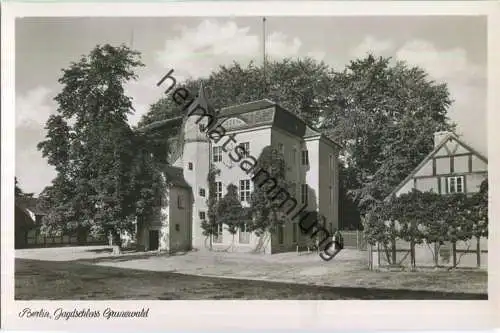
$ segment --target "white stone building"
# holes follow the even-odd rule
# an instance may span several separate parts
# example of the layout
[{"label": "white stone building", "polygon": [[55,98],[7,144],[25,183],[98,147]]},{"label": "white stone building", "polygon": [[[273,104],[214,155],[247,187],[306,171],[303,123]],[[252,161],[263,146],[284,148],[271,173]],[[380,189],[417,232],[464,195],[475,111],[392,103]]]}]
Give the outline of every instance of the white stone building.
[{"label": "white stone building", "polygon": [[[317,211],[326,218],[326,228],[330,230],[338,228],[339,176],[338,159],[339,145],[313,129],[295,114],[268,100],[262,100],[224,108],[217,112],[209,105],[202,86],[198,95],[186,110],[184,117],[154,123],[140,130],[149,131],[182,126],[175,150],[170,156],[171,165],[165,166],[165,175],[169,183],[166,193],[166,202],[157,218],[142,225],[138,230],[137,242],[147,250],[158,249],[168,251],[195,249],[201,250],[211,246],[215,249],[226,249],[233,243],[233,238],[221,224],[219,233],[210,240],[202,234],[201,221],[207,217],[208,179],[210,164],[221,171],[216,178],[217,197],[224,196],[227,186],[232,183],[238,187],[240,199],[244,207],[248,207],[253,188],[252,173],[248,168],[266,146],[273,146],[283,153],[286,162],[287,180],[295,184],[288,194],[298,202],[290,217],[300,210]],[[309,236],[301,232],[296,219],[291,221],[272,234],[259,237],[242,227],[235,236],[234,243],[236,251],[257,251],[272,253],[297,250],[297,246],[307,243]],[[237,146],[243,147],[245,151],[237,150]]]}]

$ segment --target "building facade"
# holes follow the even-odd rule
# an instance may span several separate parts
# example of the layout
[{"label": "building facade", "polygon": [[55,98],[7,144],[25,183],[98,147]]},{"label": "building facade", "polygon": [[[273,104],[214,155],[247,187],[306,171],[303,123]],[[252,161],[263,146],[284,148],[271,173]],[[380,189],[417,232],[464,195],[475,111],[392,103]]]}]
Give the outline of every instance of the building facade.
[{"label": "building facade", "polygon": [[[139,232],[138,242],[145,245],[157,242],[153,238],[166,238],[167,232],[161,232],[161,225],[169,230],[169,242],[173,242],[175,237],[190,239],[192,248],[201,250],[210,247],[216,250],[224,250],[230,247],[236,251],[273,253],[296,250],[298,246],[305,244],[310,237],[302,233],[296,221],[291,220],[275,232],[259,236],[249,231],[247,226],[242,226],[234,237],[220,224],[217,234],[210,239],[203,235],[201,224],[208,216],[208,173],[211,166],[219,170],[216,180],[216,198],[221,198],[226,194],[227,186],[233,183],[238,189],[238,195],[243,207],[250,207],[250,196],[254,189],[252,178],[256,170],[249,170],[248,166],[255,163],[264,147],[274,146],[284,156],[286,167],[286,178],[293,184],[292,189],[288,190],[290,197],[296,200],[296,206],[293,211],[298,211],[302,207],[307,206],[307,211],[315,211],[321,213],[327,220],[326,228],[330,230],[338,228],[339,171],[338,162],[339,145],[313,129],[295,114],[268,100],[261,100],[225,108],[215,112],[208,102],[201,87],[197,98],[191,105],[182,121],[180,134],[176,141],[177,147],[170,155],[171,168],[177,169],[177,173],[168,190],[169,214],[165,214],[154,226],[160,230],[159,234],[152,232],[150,227]],[[172,215],[173,196],[181,187],[185,192],[186,214]],[[171,227],[165,227],[172,224],[181,225],[182,232],[173,236]],[[165,246],[159,245],[160,250],[170,250]],[[153,124],[152,128],[163,126]],[[172,179],[172,174],[165,179]],[[178,124],[179,120],[172,120]]]},{"label": "building facade", "polygon": [[[488,176],[488,162],[487,158],[459,138],[456,134],[449,132],[435,132],[434,137],[434,148],[424,159],[393,191],[387,198],[404,194],[416,189],[422,192],[432,191],[444,195],[463,193],[470,195],[479,192],[481,184]],[[459,266],[466,267],[487,266],[487,258],[488,246],[486,238],[473,239],[468,242],[457,242],[456,247],[457,255],[461,258]],[[426,244],[415,245],[416,263],[423,265],[433,265],[433,247]],[[451,266],[451,259],[452,243],[445,243],[440,249],[439,265]],[[410,246],[408,242],[397,240],[398,257],[405,262],[404,258]],[[377,265],[384,261],[384,256],[382,255],[374,260]],[[479,257],[476,249],[480,249]],[[406,257],[406,263],[410,257]]]},{"label": "building facade", "polygon": [[477,193],[481,184],[487,178],[488,166],[488,162],[486,157],[479,153],[452,133],[448,132],[436,132],[434,138],[434,149],[393,192],[396,196],[410,192],[413,188],[423,192],[429,191],[433,191],[440,194],[465,193]]}]

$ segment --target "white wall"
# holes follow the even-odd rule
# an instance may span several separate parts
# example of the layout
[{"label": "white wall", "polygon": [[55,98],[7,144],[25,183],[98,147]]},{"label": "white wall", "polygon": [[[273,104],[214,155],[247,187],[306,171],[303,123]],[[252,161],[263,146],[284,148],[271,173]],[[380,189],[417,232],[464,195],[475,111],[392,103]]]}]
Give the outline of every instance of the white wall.
[{"label": "white wall", "polygon": [[[192,196],[192,232],[192,246],[195,248],[199,248],[203,247],[204,236],[202,234],[201,221],[199,215],[201,211],[207,212],[208,187],[207,176],[208,178],[209,162],[210,158],[209,149],[210,145],[209,142],[187,142],[184,146],[182,161],[185,181],[191,186]],[[205,189],[205,197],[200,196],[199,189]],[[193,170],[188,170],[188,163],[193,163]],[[186,202],[186,206],[190,203]]]},{"label": "white wall", "polygon": [[[293,217],[296,211],[302,207],[301,198],[301,184],[307,183],[307,172],[309,169],[301,165],[301,151],[306,147],[303,138],[292,135],[280,129],[274,128],[272,132],[272,146],[277,147],[281,144],[283,145],[286,170],[286,174],[287,180],[295,184],[295,189],[291,189],[289,193],[297,202],[297,208],[289,214],[289,218]],[[283,243],[280,245],[278,231],[272,235],[272,252],[295,251],[297,244],[305,243],[306,236],[297,228],[297,240],[293,239],[293,223],[298,222],[298,218],[293,222],[290,218],[283,227]],[[295,149],[295,156],[293,153]]]},{"label": "white wall", "polygon": [[[244,158],[237,162],[233,162],[229,156],[229,154],[236,145],[246,142],[250,142],[250,155],[258,159],[263,148],[271,144],[271,130],[270,126],[262,126],[264,127],[237,131],[228,131],[225,136],[218,143],[211,142],[211,149],[215,146],[222,146],[228,139],[228,135],[235,134],[234,140],[238,143],[236,144],[231,142],[226,145],[227,152],[222,151],[222,162],[218,162],[213,164],[220,170],[220,174],[216,177],[216,181],[222,182],[223,192],[223,197],[226,193],[227,186],[231,183],[238,187],[238,195],[239,193],[239,181],[242,180],[251,180],[251,174],[247,175],[245,171],[241,169],[240,164],[246,159]],[[259,242],[259,237],[252,233],[248,243],[239,243],[239,232],[235,236],[236,251],[246,252],[254,250]],[[213,248],[218,249],[226,249],[232,244],[232,235],[224,228],[223,230],[222,243],[213,243]],[[263,250],[269,253],[269,244],[265,244]],[[204,246],[209,244],[209,240],[203,237],[203,242]],[[249,202],[242,202],[242,206],[249,207]],[[253,183],[250,181],[251,193],[253,190]],[[234,152],[230,155],[237,157]]]},{"label": "white wall", "polygon": [[[338,215],[339,191],[339,182],[338,149],[322,140],[319,143],[319,164],[318,175],[319,197],[319,212],[327,219],[327,228],[330,228],[331,223],[334,229],[339,228]],[[330,158],[333,158],[332,164]]]},{"label": "white wall", "polygon": [[[236,145],[231,143],[226,146],[227,153],[223,151],[222,154],[222,162],[214,163],[215,167],[220,170],[220,174],[216,177],[216,181],[222,182],[223,188],[223,197],[226,193],[227,186],[231,183],[239,188],[239,180],[251,179],[251,175],[247,175],[245,171],[241,169],[240,164],[245,160],[244,158],[237,162],[233,162],[230,157],[229,154]],[[238,144],[246,142],[250,142],[250,155],[257,159],[258,159],[263,148],[271,144],[271,130],[270,126],[265,128],[234,132],[228,132],[227,134],[235,133],[235,140]],[[211,145],[211,149],[215,146],[222,146],[227,140],[227,138],[222,138],[217,144],[213,143]],[[243,206],[248,206],[247,202],[242,202]],[[230,156],[237,157],[234,152]],[[253,190],[252,183],[251,185],[251,192]]]}]

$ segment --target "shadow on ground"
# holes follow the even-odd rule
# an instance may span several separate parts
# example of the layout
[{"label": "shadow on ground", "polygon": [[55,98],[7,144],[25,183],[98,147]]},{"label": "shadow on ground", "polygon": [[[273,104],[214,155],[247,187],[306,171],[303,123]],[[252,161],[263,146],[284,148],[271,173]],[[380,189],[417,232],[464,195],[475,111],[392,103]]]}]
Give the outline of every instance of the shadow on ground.
[{"label": "shadow on ground", "polygon": [[98,253],[112,253],[113,251],[113,249],[111,248],[100,248],[98,249],[93,249],[85,250],[85,252]]},{"label": "shadow on ground", "polygon": [[428,299],[471,300],[488,300],[487,294],[457,293],[383,289],[332,287],[304,285],[297,284],[195,276],[168,272],[156,272],[89,265],[75,262],[60,262],[16,259],[15,272],[15,300],[81,300],[85,299],[100,300],[120,299],[125,300],[205,300],[209,299],[286,300],[340,300],[344,299],[385,300],[393,299],[418,300]]},{"label": "shadow on ground", "polygon": [[[152,257],[163,257],[180,256],[185,255],[190,252],[181,252],[173,254],[169,254],[156,252],[139,252],[133,251],[127,252],[123,251],[121,255],[113,255],[93,258],[75,259],[70,262],[79,263],[95,264],[102,263],[110,263],[123,262],[135,260],[148,259]],[[93,252],[100,251],[106,253],[112,253],[112,249],[107,251],[109,249],[103,249],[103,251],[99,250],[88,250]]]}]

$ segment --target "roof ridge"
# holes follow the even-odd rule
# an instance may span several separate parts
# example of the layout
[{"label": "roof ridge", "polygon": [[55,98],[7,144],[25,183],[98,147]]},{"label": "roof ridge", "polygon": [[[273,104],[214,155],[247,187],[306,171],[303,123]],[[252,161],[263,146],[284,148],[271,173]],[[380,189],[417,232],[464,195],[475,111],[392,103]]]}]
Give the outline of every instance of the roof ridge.
[{"label": "roof ridge", "polygon": [[226,106],[222,108],[220,108],[220,111],[222,111],[226,109],[237,108],[235,107],[243,106],[256,103],[265,101],[271,104],[277,105],[277,103],[267,98],[263,98],[263,99],[254,100],[247,102],[236,104]]},{"label": "roof ridge", "polygon": [[428,153],[416,167],[398,184],[384,200],[388,200],[409,181],[417,172],[419,170],[441,149],[450,138],[454,139],[460,144],[482,159],[487,163],[487,159],[483,155],[479,153],[473,148],[467,144],[462,140],[461,140],[457,134],[451,131],[441,131],[444,132],[448,132],[448,134],[444,136],[441,140],[438,145],[436,145],[432,151]]}]

